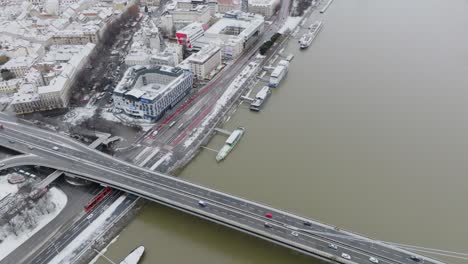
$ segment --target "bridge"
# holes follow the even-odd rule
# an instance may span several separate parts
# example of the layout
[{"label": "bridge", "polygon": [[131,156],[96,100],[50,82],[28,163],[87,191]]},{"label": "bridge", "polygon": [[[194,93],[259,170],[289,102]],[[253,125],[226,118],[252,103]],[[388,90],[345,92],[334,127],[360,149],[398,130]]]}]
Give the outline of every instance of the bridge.
[{"label": "bridge", "polygon": [[[119,160],[82,144],[68,137],[0,117],[4,128],[0,130],[0,145],[24,154],[3,163],[2,169],[20,165],[37,165],[51,168],[127,192],[170,207],[234,229],[320,259],[341,263],[364,263],[375,262],[387,264],[399,264],[422,263],[439,264],[443,262],[418,255],[419,260],[414,260],[415,254],[392,245],[355,234],[306,218],[261,204],[162,174]],[[265,216],[271,214],[271,218]]]}]

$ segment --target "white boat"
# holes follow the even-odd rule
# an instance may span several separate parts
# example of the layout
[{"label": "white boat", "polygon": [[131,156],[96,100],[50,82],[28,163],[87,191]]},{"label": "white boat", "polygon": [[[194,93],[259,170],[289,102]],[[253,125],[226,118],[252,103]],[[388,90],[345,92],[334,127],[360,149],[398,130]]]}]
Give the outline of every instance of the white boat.
[{"label": "white boat", "polygon": [[299,41],[300,47],[301,49],[305,49],[305,48],[309,47],[313,40],[312,35],[311,33],[307,33],[303,35]]},{"label": "white boat", "polygon": [[266,86],[264,86],[256,95],[255,100],[252,102],[250,106],[250,110],[255,111],[259,111],[261,107],[267,98],[271,93],[271,91],[270,87]]},{"label": "white boat", "polygon": [[139,247],[133,250],[124,260],[119,263],[121,264],[138,264],[145,250],[144,246],[139,246]]},{"label": "white boat", "polygon": [[225,158],[231,151],[235,146],[243,135],[245,130],[245,128],[241,127],[237,127],[228,138],[225,143],[225,144],[218,153],[216,157],[216,161],[219,162],[225,159]]},{"label": "white boat", "polygon": [[320,31],[323,26],[323,22],[321,21],[315,21],[309,28],[309,32],[308,32],[303,35],[299,41],[300,47],[302,49],[309,47]]},{"label": "white boat", "polygon": [[281,60],[278,65],[273,71],[270,77],[269,84],[270,87],[277,87],[282,80],[286,75],[288,71],[289,63],[289,62],[285,60]]}]

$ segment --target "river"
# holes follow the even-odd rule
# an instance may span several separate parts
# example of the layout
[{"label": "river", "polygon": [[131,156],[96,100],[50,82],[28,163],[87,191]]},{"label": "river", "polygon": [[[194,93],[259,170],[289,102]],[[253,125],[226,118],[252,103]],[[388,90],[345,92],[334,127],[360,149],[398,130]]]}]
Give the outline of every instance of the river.
[{"label": "river", "polygon": [[[246,134],[224,162],[217,164],[211,151],[203,150],[178,177],[230,193],[265,203],[381,240],[463,252],[468,244],[468,212],[466,204],[468,193],[468,15],[468,2],[464,0],[441,1],[437,0],[335,0],[325,14],[314,13],[308,24],[320,16],[325,22],[325,27],[310,48],[299,52],[296,38],[291,41],[285,52],[295,54],[287,78],[268,100],[262,112],[255,114],[242,105],[224,128],[232,129],[240,125],[246,127]],[[248,263],[319,263],[309,258],[257,239],[161,206],[155,204],[145,207],[139,215],[123,232],[106,254],[117,261],[141,243],[148,249],[143,263],[217,263],[221,264]],[[217,135],[208,146],[219,150],[226,138]],[[449,259],[451,263],[461,263],[465,261]]]}]

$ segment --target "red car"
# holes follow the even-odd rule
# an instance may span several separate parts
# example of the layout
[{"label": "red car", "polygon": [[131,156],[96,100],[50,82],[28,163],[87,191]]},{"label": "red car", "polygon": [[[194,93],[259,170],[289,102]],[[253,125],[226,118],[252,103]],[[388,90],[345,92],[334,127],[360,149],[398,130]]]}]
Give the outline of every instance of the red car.
[{"label": "red car", "polygon": [[273,217],[271,213],[267,213],[266,212],[265,217],[270,218],[272,218]]}]

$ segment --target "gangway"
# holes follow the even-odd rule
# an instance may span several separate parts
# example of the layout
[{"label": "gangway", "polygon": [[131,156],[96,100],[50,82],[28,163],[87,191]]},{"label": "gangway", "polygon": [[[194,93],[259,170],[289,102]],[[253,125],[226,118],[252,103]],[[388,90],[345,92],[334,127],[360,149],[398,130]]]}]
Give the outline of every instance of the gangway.
[{"label": "gangway", "polygon": [[241,96],[242,101],[243,100],[251,103],[252,102],[256,100],[247,96]]},{"label": "gangway", "polygon": [[227,136],[229,136],[233,133],[232,132],[219,128],[217,128],[213,129],[217,132],[218,132]]}]

